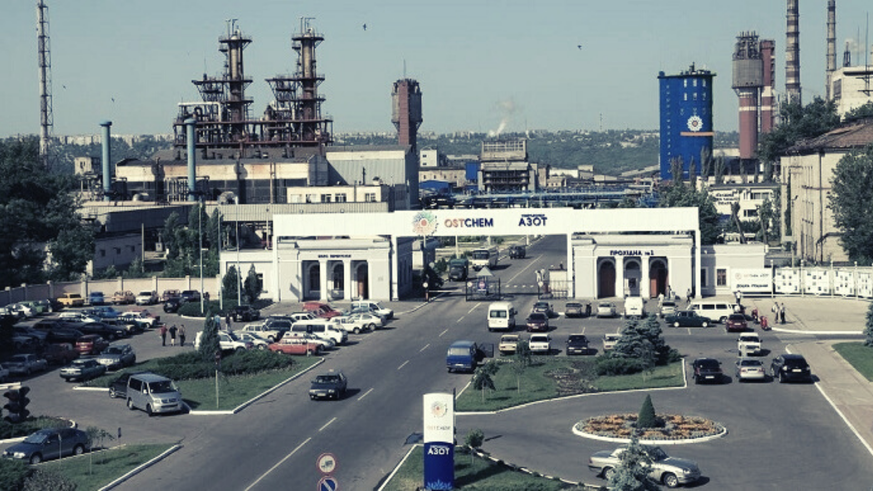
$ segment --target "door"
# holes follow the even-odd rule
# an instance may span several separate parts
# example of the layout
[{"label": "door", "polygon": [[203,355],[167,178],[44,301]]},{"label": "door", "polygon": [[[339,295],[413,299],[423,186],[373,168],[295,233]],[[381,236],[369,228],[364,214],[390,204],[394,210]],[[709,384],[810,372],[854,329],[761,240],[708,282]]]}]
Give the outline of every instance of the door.
[{"label": "door", "polygon": [[597,298],[606,298],[615,296],[615,288],[616,274],[614,262],[611,260],[605,260],[600,263],[598,270],[598,293]]}]

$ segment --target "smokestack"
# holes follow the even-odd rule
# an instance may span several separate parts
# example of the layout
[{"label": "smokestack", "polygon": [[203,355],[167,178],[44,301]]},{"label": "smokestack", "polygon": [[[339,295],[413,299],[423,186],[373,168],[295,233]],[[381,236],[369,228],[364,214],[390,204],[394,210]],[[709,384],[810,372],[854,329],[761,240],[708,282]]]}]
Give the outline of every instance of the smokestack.
[{"label": "smokestack", "polygon": [[112,122],[107,120],[100,123],[102,130],[102,167],[103,191],[104,201],[111,201],[112,196],[111,179],[111,168],[110,164],[111,160],[110,143],[110,129]]},{"label": "smokestack", "polygon": [[787,0],[787,26],[786,57],[786,91],[789,102],[794,102],[801,103],[800,66],[799,23],[798,0]]},{"label": "smokestack", "polygon": [[851,65],[851,55],[850,48],[848,40],[845,45],[845,50],[843,56],[843,67],[850,67]]},{"label": "smokestack", "polygon": [[401,79],[394,83],[392,94],[392,121],[398,131],[398,144],[411,147],[412,151],[417,155],[417,132],[423,120],[422,115],[422,101],[420,88],[418,82],[412,79]]},{"label": "smokestack", "polygon": [[196,121],[194,118],[190,118],[184,121],[187,131],[187,158],[188,180],[188,201],[192,202],[197,200],[196,195],[196,165],[195,142],[195,127]]},{"label": "smokestack", "polygon": [[831,82],[833,74],[836,69],[836,44],[835,21],[836,13],[835,0],[829,0],[827,8],[827,49],[826,91],[826,100],[832,100],[833,96],[831,89]]},{"label": "smokestack", "polygon": [[770,132],[774,125],[774,108],[776,77],[776,67],[774,54],[775,50],[775,40],[762,40],[760,43],[760,50],[763,68],[763,86],[761,95],[760,122],[760,133],[765,134]]},{"label": "smokestack", "polygon": [[758,35],[754,32],[742,32],[737,38],[732,59],[732,87],[739,97],[739,142],[740,158],[746,160],[755,158],[758,141],[758,100],[760,89],[764,86],[763,77],[764,67],[759,49]]}]

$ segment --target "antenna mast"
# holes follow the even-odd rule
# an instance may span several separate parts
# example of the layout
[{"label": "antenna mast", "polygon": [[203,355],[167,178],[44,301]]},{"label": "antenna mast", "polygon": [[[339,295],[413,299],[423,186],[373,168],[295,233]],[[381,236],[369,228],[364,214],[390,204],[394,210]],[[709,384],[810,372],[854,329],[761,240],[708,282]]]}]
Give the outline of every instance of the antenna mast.
[{"label": "antenna mast", "polygon": [[48,169],[50,165],[49,153],[50,149],[51,129],[53,125],[52,97],[51,92],[51,65],[48,8],[43,0],[38,0],[37,7],[38,60],[39,72],[40,116],[40,131],[39,154],[40,160],[44,168]]}]

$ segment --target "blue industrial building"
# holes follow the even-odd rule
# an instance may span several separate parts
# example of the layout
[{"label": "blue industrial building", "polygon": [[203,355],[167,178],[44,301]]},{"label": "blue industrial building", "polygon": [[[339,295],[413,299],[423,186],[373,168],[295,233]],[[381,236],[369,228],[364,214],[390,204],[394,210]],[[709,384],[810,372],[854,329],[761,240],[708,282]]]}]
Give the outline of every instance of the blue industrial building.
[{"label": "blue industrial building", "polygon": [[689,170],[693,159],[696,176],[701,172],[701,154],[704,149],[708,150],[708,155],[712,155],[713,138],[712,113],[712,83],[715,73],[698,69],[692,64],[689,70],[675,75],[666,75],[663,71],[659,73],[660,97],[660,175],[662,180],[672,180],[671,161],[675,158],[682,158],[683,168],[683,179],[689,179]]}]

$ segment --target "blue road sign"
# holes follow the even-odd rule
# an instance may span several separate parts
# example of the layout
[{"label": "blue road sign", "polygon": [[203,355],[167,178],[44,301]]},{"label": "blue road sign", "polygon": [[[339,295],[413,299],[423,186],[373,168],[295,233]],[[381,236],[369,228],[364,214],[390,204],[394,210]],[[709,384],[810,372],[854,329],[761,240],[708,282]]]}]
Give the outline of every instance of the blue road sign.
[{"label": "blue road sign", "polygon": [[318,481],[317,491],[337,491],[339,488],[337,480],[331,476],[325,476]]}]

